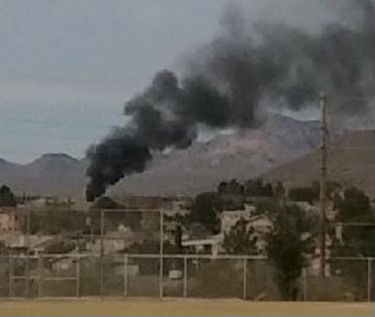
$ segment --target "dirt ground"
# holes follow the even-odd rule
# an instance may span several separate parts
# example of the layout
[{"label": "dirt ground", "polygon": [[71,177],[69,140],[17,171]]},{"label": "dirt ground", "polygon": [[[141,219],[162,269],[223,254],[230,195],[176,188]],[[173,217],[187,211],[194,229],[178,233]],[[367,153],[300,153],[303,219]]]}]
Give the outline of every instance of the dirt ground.
[{"label": "dirt ground", "polygon": [[374,303],[370,304],[362,303],[301,303],[257,302],[250,302],[233,299],[218,300],[194,299],[165,299],[161,300],[153,299],[95,299],[94,298],[73,300],[69,299],[55,300],[12,300],[0,301],[0,316],[357,316],[375,316]]}]

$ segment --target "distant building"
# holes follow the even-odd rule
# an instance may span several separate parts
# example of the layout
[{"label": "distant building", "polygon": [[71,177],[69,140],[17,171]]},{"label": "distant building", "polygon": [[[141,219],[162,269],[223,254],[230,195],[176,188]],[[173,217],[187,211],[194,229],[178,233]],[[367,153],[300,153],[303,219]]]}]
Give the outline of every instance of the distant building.
[{"label": "distant building", "polygon": [[182,234],[181,241],[181,246],[186,253],[199,254],[205,254],[216,255],[221,252],[224,238],[222,234],[217,235],[213,235],[208,232],[201,224],[197,223],[192,223],[189,231]]},{"label": "distant building", "polygon": [[259,215],[251,218],[248,222],[248,227],[252,227],[254,230],[254,236],[256,237],[256,241],[255,245],[257,250],[259,254],[266,254],[267,252],[267,235],[272,231],[273,227],[273,223],[270,218],[265,215]]},{"label": "distant building", "polygon": [[13,253],[24,253],[27,249],[29,243],[30,245],[30,249],[32,253],[44,252],[45,248],[57,242],[59,237],[51,235],[30,235],[28,240],[27,236],[18,232],[8,232],[0,234],[0,241],[2,241],[5,247],[13,251]]},{"label": "distant building", "polygon": [[41,197],[24,197],[23,206],[27,208],[36,209],[40,209],[48,207],[70,208],[72,208],[77,202],[69,197],[46,196],[45,196]]},{"label": "distant building", "polygon": [[124,232],[119,231],[115,231],[106,233],[103,237],[103,242],[99,236],[90,241],[87,241],[86,245],[86,249],[92,253],[100,253],[102,245],[106,254],[114,253],[125,250],[131,246],[135,242],[141,242],[141,239],[137,237],[136,233],[129,230],[122,231]]},{"label": "distant building", "polygon": [[256,207],[252,205],[246,204],[245,203],[244,208],[245,209],[235,210],[224,210],[221,214],[220,218],[221,224],[221,232],[224,233],[228,233],[233,226],[240,220],[243,219],[247,221],[249,221],[256,210]]},{"label": "distant building", "polygon": [[0,232],[16,232],[21,230],[24,212],[16,207],[0,207]]},{"label": "distant building", "polygon": [[245,210],[223,211],[221,215],[221,232],[223,236],[229,233],[232,228],[241,220],[244,220],[248,229],[252,228],[254,230],[253,235],[256,239],[256,248],[260,254],[265,254],[267,247],[267,239],[266,235],[271,231],[273,227],[273,223],[271,219],[265,214],[257,215],[255,213],[256,209],[254,205],[245,204]]},{"label": "distant building", "polygon": [[213,256],[217,256],[221,251],[224,238],[220,233],[219,235],[211,235],[204,238],[193,238],[195,237],[184,239],[182,241],[182,246],[188,253],[203,254],[209,254]]},{"label": "distant building", "polygon": [[128,196],[115,199],[124,209],[138,209],[141,211],[146,209],[151,210],[155,209],[155,211],[160,210],[164,211],[165,215],[172,216],[179,214],[182,215],[186,215],[189,211],[189,207],[191,203],[191,198],[187,197],[175,196],[161,197],[163,196]]},{"label": "distant building", "polygon": [[255,233],[259,234],[266,234],[270,233],[273,227],[273,223],[269,217],[263,214],[261,215],[254,216],[249,219],[248,224],[249,226],[255,229]]}]

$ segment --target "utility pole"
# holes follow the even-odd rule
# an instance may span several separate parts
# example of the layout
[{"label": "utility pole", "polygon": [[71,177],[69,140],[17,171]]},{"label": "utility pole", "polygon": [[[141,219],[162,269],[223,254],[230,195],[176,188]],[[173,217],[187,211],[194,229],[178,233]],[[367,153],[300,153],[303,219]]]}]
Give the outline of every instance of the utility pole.
[{"label": "utility pole", "polygon": [[101,218],[100,225],[100,294],[101,298],[103,296],[104,286],[104,252],[105,252],[104,248],[104,244],[105,224],[105,212],[104,210],[100,210],[100,220]]},{"label": "utility pole", "polygon": [[28,210],[26,216],[26,253],[25,274],[25,293],[26,297],[30,297],[30,257],[31,239],[30,235],[31,229],[31,210]]},{"label": "utility pole", "polygon": [[326,217],[327,195],[326,187],[327,169],[327,125],[326,118],[327,96],[323,91],[320,96],[321,126],[320,125],[321,135],[321,158],[320,185],[320,269],[321,277],[324,278],[325,276],[326,262]]},{"label": "utility pole", "polygon": [[164,285],[163,287],[164,269],[164,260],[163,255],[164,257],[164,211],[162,208],[160,211],[160,238],[159,257],[159,297],[163,299],[163,293]]}]

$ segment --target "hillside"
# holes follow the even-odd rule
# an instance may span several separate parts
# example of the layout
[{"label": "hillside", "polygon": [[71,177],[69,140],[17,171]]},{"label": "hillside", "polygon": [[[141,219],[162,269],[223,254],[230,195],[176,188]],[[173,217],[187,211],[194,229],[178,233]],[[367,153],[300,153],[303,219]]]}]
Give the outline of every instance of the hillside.
[{"label": "hillside", "polygon": [[[363,189],[372,197],[374,197],[375,187],[375,130],[365,130],[363,131],[354,131],[348,134],[339,141],[332,144],[328,150],[328,160],[327,164],[328,170],[328,179],[337,181],[345,186],[356,186]],[[264,174],[264,178],[269,181],[273,181],[282,180],[287,187],[310,184],[311,182],[319,179],[320,167],[320,154],[318,150],[276,168],[270,170]]]},{"label": "hillside", "polygon": [[28,164],[22,165],[0,160],[0,183],[10,186],[12,190],[19,194],[27,193],[32,194],[66,196],[77,197],[81,195],[85,184],[85,180],[84,176],[86,167],[85,161],[75,159],[65,154],[46,154]]},{"label": "hillside", "polygon": [[273,116],[267,120],[261,129],[237,131],[229,135],[219,135],[205,143],[196,143],[185,151],[176,151],[155,160],[152,167],[143,174],[134,175],[124,180],[120,185],[115,188],[115,192],[124,191],[140,194],[146,194],[151,193],[155,195],[178,194],[194,194],[198,192],[215,189],[218,183],[223,180],[229,180],[235,178],[242,180],[252,177],[291,159],[298,157],[309,152],[318,145],[319,135],[318,123],[313,121],[303,122],[280,116]]}]

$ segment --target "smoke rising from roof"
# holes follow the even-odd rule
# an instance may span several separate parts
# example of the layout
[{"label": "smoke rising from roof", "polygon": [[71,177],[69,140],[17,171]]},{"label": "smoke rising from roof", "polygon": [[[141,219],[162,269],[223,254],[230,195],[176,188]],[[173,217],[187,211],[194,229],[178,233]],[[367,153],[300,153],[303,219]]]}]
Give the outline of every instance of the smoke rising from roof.
[{"label": "smoke rising from roof", "polygon": [[338,23],[333,23],[326,26],[317,34],[283,24],[276,25],[261,23],[255,26],[256,34],[248,31],[245,17],[237,6],[228,7],[222,21],[223,30],[220,36],[200,50],[197,60],[191,65],[189,73],[180,80],[172,71],[164,70],[156,74],[149,87],[125,104],[124,114],[132,118],[125,127],[115,129],[100,144],[92,146],[87,152],[91,163],[86,173],[90,179],[86,189],[87,200],[93,200],[104,193],[109,185],[113,185],[126,175],[143,172],[154,151],[162,151],[168,148],[187,148],[197,137],[201,125],[214,129],[218,129],[230,127],[245,128],[257,127],[261,123],[257,115],[265,100],[293,110],[298,110],[316,103],[320,91],[324,89],[332,95],[355,98],[356,102],[351,99],[344,99],[334,105],[335,111],[351,116],[367,111],[369,103],[365,101],[373,98],[374,91],[373,84],[375,77],[375,6],[372,0],[349,0],[351,12],[361,16],[360,22],[345,25]]}]

